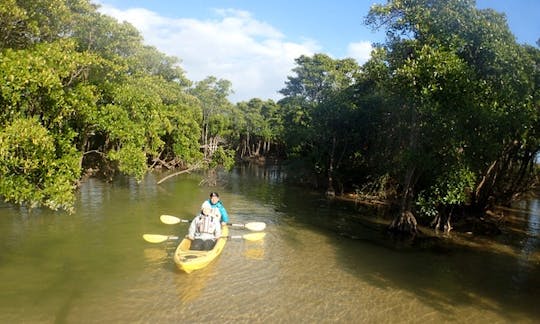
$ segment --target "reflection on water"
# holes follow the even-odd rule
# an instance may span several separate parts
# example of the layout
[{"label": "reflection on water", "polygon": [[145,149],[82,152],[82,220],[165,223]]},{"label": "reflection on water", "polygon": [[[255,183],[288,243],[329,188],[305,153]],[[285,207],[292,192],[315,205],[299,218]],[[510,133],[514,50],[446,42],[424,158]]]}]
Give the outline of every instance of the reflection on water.
[{"label": "reflection on water", "polygon": [[[450,236],[441,244],[422,242],[406,245],[391,243],[380,224],[382,214],[353,204],[325,200],[318,192],[292,187],[283,182],[285,175],[279,166],[264,169],[251,166],[239,169],[226,178],[220,188],[199,187],[200,177],[196,175],[183,175],[155,185],[165,175],[151,174],[140,184],[130,179],[120,179],[110,185],[95,179],[88,179],[80,189],[76,214],[70,215],[43,210],[29,211],[7,205],[0,206],[0,323],[133,323],[235,322],[246,323],[342,323],[451,322],[464,323],[509,322],[532,323],[540,320],[537,298],[540,287],[539,234],[539,200],[528,201],[505,211],[505,234],[496,238]],[[188,275],[176,269],[172,257],[178,241],[151,244],[140,239],[143,233],[182,235],[187,232],[187,224],[166,225],[159,222],[159,215],[168,214],[191,219],[211,190],[218,190],[233,222],[263,221],[267,223],[266,238],[261,241],[230,240],[220,256],[206,268]],[[245,234],[246,230],[233,228],[231,235]]]},{"label": "reflection on water", "polygon": [[149,264],[158,265],[162,264],[164,262],[168,262],[167,258],[168,256],[167,252],[162,248],[145,248],[143,252],[144,252],[145,261]]},{"label": "reflection on water", "polygon": [[540,237],[540,200],[536,199],[538,200],[534,200],[523,202],[521,203],[524,205],[522,208],[529,216],[525,218],[528,224],[527,229],[527,235],[532,238],[537,242]]},{"label": "reflection on water", "polygon": [[210,265],[209,268],[204,271],[188,275],[188,274],[178,272],[174,278],[175,289],[178,299],[181,304],[190,302],[195,301],[200,298],[203,292],[207,285],[216,274],[209,269],[213,266]]},{"label": "reflection on water", "polygon": [[513,221],[517,224],[514,229],[523,229],[525,235],[518,236],[517,249],[518,249],[517,264],[516,270],[512,277],[514,285],[514,294],[521,295],[523,287],[527,287],[532,280],[539,279],[529,277],[536,275],[534,268],[540,266],[540,213],[539,200],[533,200],[531,201],[525,201],[518,204],[518,212],[522,213],[521,217],[514,217]]},{"label": "reflection on water", "polygon": [[246,242],[246,246],[244,250],[244,256],[247,258],[257,260],[262,260],[264,257],[264,240],[259,240],[261,241]]}]

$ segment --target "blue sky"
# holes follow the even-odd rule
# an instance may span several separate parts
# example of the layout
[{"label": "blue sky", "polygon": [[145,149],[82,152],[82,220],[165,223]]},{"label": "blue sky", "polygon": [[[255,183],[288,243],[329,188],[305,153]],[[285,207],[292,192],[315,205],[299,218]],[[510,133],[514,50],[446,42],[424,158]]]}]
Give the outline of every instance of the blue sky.
[{"label": "blue sky", "polygon": [[[101,5],[101,12],[132,24],[140,31],[148,45],[154,46],[162,52],[179,58],[188,78],[194,81],[199,81],[210,75],[231,81],[234,92],[230,99],[234,102],[257,98],[278,100],[281,96],[276,92],[284,87],[284,82],[294,66],[294,59],[303,54],[325,53],[335,58],[353,57],[361,64],[368,60],[372,42],[384,42],[384,33],[373,31],[362,23],[372,4],[386,2],[382,0],[325,0],[273,0],[269,1],[247,0],[93,0]],[[518,42],[534,45],[540,37],[540,0],[477,0],[477,8],[491,8],[506,14],[508,23]]]}]

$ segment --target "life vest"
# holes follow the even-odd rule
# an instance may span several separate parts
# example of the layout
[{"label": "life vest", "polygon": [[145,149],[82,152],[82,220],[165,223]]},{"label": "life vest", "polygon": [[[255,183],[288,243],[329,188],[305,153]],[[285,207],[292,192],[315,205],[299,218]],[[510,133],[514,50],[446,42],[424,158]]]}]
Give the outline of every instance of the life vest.
[{"label": "life vest", "polygon": [[197,229],[199,233],[203,233],[214,234],[214,233],[216,229],[216,225],[214,221],[212,216],[200,215],[197,221]]}]

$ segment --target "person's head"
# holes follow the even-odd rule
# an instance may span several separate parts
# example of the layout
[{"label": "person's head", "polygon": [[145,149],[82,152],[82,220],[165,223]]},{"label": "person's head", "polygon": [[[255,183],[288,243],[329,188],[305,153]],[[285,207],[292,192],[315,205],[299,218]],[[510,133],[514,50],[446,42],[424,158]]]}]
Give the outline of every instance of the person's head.
[{"label": "person's head", "polygon": [[211,214],[212,211],[210,207],[205,207],[207,206],[203,207],[201,210],[201,212],[203,215],[207,215],[207,216]]},{"label": "person's head", "polygon": [[210,195],[210,199],[213,205],[214,204],[215,204],[220,200],[219,195],[217,192],[211,192]]}]

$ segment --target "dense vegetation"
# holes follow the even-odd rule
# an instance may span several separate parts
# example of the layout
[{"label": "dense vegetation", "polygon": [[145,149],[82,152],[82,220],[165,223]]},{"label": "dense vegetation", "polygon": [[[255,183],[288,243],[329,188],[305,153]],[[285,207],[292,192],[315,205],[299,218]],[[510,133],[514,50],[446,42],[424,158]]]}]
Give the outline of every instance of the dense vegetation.
[{"label": "dense vegetation", "polygon": [[453,212],[464,207],[482,212],[497,204],[508,204],[538,181],[538,169],[534,162],[540,147],[539,93],[540,51],[531,46],[517,44],[503,16],[491,10],[476,10],[474,1],[395,0],[383,5],[374,5],[365,20],[368,25],[387,30],[387,41],[377,46],[370,59],[362,68],[347,60],[334,60],[324,55],[298,58],[294,77],[290,77],[282,93],[286,96],[281,103],[284,110],[285,137],[289,153],[304,157],[309,169],[318,171],[326,177],[329,193],[333,193],[336,187],[347,190],[356,186],[361,194],[392,200],[400,208],[390,228],[398,231],[415,232],[417,224],[416,214],[430,216],[436,229],[451,230],[450,218]]},{"label": "dense vegetation", "polygon": [[210,76],[198,83],[188,80],[178,65],[179,61],[143,44],[142,37],[134,27],[98,13],[89,0],[0,0],[0,195],[6,202],[72,210],[77,183],[83,174],[90,171],[109,178],[118,172],[141,179],[150,168],[231,167],[234,155],[239,159],[275,156],[285,158],[298,175],[297,180],[322,188],[330,195],[352,192],[389,201],[400,207],[391,229],[415,233],[418,215],[430,216],[436,229],[450,230],[450,217],[455,209],[465,207],[485,211],[495,204],[507,204],[529,190],[539,177],[535,159],[540,148],[540,99],[538,87],[540,79],[540,50],[536,47],[518,44],[509,29],[503,16],[491,10],[477,10],[473,0],[393,0],[384,5],[374,5],[366,18],[367,25],[387,30],[387,41],[377,46],[370,60],[361,67],[353,59],[334,59],[323,53],[299,57],[281,93],[284,97],[279,102],[257,99],[232,104],[227,98],[232,90],[231,82]]}]

